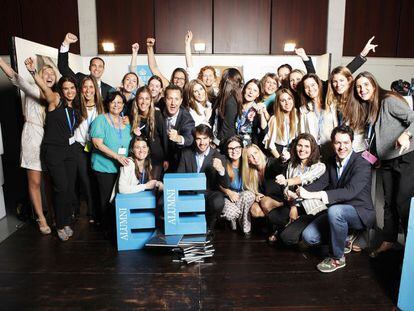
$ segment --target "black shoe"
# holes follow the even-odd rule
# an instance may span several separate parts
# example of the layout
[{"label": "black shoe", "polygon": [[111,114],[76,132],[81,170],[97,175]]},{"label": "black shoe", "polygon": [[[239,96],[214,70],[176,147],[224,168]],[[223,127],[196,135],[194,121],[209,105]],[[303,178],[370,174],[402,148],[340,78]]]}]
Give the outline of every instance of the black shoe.
[{"label": "black shoe", "polygon": [[250,231],[248,232],[244,232],[244,234],[243,234],[245,239],[250,239],[252,236],[252,232]]}]

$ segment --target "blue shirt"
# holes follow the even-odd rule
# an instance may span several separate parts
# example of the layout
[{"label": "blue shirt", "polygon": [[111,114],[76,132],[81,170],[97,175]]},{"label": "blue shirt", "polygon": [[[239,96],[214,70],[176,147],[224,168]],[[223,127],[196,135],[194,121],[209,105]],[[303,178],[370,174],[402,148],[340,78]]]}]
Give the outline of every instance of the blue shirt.
[{"label": "blue shirt", "polygon": [[[119,148],[124,148],[128,151],[129,144],[131,140],[131,133],[130,135],[131,127],[129,124],[120,130],[113,127],[107,119],[103,114],[96,117],[96,119],[92,122],[90,132],[90,138],[99,138],[103,140],[104,145],[116,153],[118,153]],[[94,149],[91,157],[92,169],[99,172],[110,173],[118,173],[119,165],[117,161],[107,156],[98,150]]]}]

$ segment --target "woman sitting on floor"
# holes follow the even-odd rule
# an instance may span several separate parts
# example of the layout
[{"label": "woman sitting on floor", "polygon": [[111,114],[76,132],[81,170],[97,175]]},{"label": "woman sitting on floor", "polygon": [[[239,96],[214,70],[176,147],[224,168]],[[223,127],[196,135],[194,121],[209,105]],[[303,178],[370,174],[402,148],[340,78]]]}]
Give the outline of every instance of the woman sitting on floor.
[{"label": "woman sitting on floor", "polygon": [[275,180],[277,184],[285,187],[285,195],[288,204],[280,208],[272,210],[268,215],[268,219],[274,226],[276,230],[273,235],[269,237],[269,242],[276,242],[279,233],[283,242],[288,245],[297,244],[302,232],[309,223],[314,219],[314,215],[326,209],[326,207],[321,200],[311,199],[301,201],[297,201],[298,197],[294,191],[297,186],[309,184],[321,177],[324,173],[326,169],[325,164],[320,162],[320,157],[319,148],[314,137],[310,134],[302,133],[293,141],[291,149],[291,159],[289,163],[285,174],[278,175]]}]

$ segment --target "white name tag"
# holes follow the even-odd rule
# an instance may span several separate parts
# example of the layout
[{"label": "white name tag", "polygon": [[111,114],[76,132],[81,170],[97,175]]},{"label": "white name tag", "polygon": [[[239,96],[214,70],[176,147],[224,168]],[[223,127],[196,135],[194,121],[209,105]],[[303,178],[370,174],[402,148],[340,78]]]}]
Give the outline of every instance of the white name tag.
[{"label": "white name tag", "polygon": [[75,143],[75,137],[73,136],[69,138],[69,145],[71,145]]},{"label": "white name tag", "polygon": [[122,147],[120,148],[118,148],[118,154],[121,155],[126,155],[127,151],[127,149]]}]

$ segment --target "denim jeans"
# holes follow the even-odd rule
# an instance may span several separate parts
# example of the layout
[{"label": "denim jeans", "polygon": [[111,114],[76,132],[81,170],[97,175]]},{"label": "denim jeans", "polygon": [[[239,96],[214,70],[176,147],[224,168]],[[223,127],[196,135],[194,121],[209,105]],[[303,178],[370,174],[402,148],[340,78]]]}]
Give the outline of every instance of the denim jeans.
[{"label": "denim jeans", "polygon": [[328,241],[328,236],[330,231],[330,240],[333,256],[333,258],[338,259],[343,258],[346,240],[348,233],[348,229],[363,230],[364,226],[357,212],[353,206],[344,204],[337,204],[329,207],[327,213],[324,213],[318,217],[311,223],[306,228],[303,232],[302,235],[303,240],[310,245],[318,245]]}]

